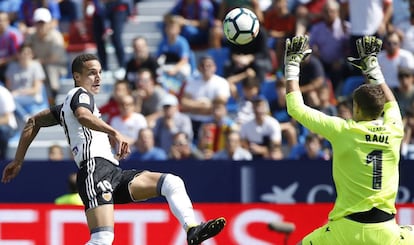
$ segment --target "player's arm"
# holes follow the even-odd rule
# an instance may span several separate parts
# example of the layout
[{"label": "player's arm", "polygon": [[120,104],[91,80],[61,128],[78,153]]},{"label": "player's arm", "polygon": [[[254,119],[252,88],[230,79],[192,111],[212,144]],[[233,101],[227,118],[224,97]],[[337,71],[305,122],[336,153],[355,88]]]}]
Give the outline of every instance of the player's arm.
[{"label": "player's arm", "polygon": [[118,148],[117,152],[117,156],[121,159],[125,158],[130,152],[128,141],[116,130],[104,121],[93,114],[89,108],[82,106],[78,106],[74,112],[77,119],[82,126],[89,128],[93,130],[103,132],[107,134],[117,142]]},{"label": "player's arm", "polygon": [[56,106],[49,109],[44,110],[38,113],[32,117],[28,119],[21,134],[15,155],[14,160],[7,165],[3,170],[2,181],[3,183],[7,183],[17,176],[21,168],[26,154],[29,147],[39,132],[40,128],[45,127],[53,126],[59,124],[59,120],[56,116],[56,111],[60,110],[61,106]]}]

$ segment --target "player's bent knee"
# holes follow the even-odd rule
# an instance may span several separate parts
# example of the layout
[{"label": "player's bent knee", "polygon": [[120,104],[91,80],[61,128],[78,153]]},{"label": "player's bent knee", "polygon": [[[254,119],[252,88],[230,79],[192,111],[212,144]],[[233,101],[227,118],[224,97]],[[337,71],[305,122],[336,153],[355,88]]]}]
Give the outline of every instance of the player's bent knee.
[{"label": "player's bent knee", "polygon": [[159,194],[165,196],[172,193],[173,192],[177,191],[179,189],[185,189],[185,186],[183,180],[178,176],[171,174],[163,174],[160,179],[158,185],[157,190]]},{"label": "player's bent knee", "polygon": [[98,232],[93,232],[90,239],[86,245],[112,245],[114,238],[114,232],[112,231],[96,231]]}]

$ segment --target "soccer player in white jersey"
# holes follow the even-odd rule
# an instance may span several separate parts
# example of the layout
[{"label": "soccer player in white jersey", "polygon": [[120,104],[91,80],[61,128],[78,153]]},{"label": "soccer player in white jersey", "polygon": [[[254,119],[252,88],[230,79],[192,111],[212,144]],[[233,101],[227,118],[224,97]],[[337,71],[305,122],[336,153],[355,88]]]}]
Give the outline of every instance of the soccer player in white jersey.
[{"label": "soccer player in white jersey", "polygon": [[308,47],[308,36],[296,36],[292,40],[286,39],[285,62],[285,74],[287,82],[286,97],[288,113],[295,119],[310,130],[325,137],[332,144],[333,152],[333,175],[337,196],[333,210],[329,213],[329,220],[327,224],[315,230],[304,238],[301,243],[305,245],[332,244],[339,245],[414,244],[414,234],[411,226],[401,227],[396,223],[395,217],[396,211],[395,202],[398,189],[399,174],[398,170],[399,158],[399,151],[403,134],[403,125],[398,105],[392,92],[386,83],[377,61],[376,55],[381,50],[382,41],[372,36],[366,36],[356,41],[359,58],[348,58],[352,64],[361,69],[368,79],[369,83],[360,86],[353,93],[353,118],[347,120],[337,117],[329,116],[304,104],[298,83],[300,70],[300,63],[311,51]]},{"label": "soccer player in white jersey", "polygon": [[[28,120],[21,135],[15,157],[3,170],[2,182],[7,183],[17,176],[22,166],[26,152],[31,143],[38,133],[40,128],[60,124],[64,130],[76,163],[79,169],[77,175],[77,186],[84,205],[88,225],[91,235],[87,245],[111,245],[114,238],[114,204],[140,201],[159,196],[165,196],[172,212],[187,232],[187,238],[188,244],[199,244],[203,241],[218,234],[223,228],[225,224],[225,218],[217,218],[201,224],[197,223],[195,217],[191,201],[188,196],[183,182],[181,178],[172,174],[133,170],[122,170],[119,166],[119,159],[124,159],[130,152],[128,143],[123,136],[100,118],[100,113],[94,102],[94,96],[100,89],[102,68],[97,56],[90,54],[81,54],[74,59],[72,65],[72,75],[76,87],[69,91],[63,104],[52,107],[35,115]],[[112,138],[117,144],[116,156],[112,154],[108,136]]]}]

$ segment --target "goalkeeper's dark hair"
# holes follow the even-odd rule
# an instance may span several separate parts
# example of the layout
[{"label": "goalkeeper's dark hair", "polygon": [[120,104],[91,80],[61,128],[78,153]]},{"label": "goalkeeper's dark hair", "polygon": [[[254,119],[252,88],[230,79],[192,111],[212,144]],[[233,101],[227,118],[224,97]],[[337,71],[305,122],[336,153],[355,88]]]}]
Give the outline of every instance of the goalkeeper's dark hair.
[{"label": "goalkeeper's dark hair", "polygon": [[384,105],[386,101],[384,93],[380,85],[367,84],[363,84],[356,89],[353,93],[353,98],[355,102],[361,110],[364,117],[368,119],[376,119],[380,117],[383,111]]}]

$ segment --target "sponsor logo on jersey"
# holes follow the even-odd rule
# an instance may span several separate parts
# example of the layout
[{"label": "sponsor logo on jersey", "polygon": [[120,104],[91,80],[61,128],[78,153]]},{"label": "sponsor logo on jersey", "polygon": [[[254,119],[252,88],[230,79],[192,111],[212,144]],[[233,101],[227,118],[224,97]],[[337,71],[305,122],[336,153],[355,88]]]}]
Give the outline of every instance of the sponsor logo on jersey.
[{"label": "sponsor logo on jersey", "polygon": [[79,103],[90,104],[90,98],[87,94],[83,93],[79,96]]}]

